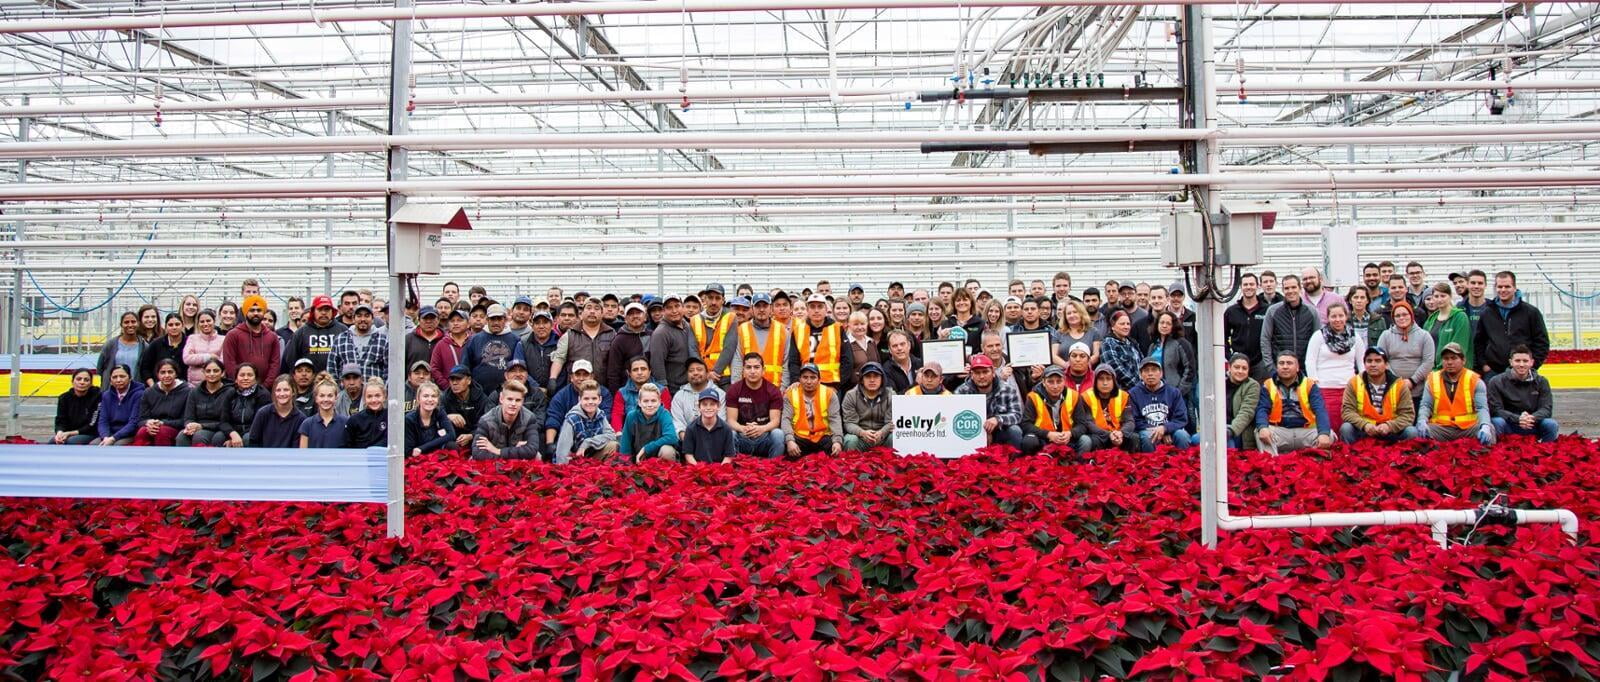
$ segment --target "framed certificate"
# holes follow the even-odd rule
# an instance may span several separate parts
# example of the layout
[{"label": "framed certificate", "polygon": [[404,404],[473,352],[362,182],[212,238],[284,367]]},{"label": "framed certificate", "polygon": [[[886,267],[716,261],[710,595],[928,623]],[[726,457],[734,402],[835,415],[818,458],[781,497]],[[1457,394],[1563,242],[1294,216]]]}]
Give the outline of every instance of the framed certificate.
[{"label": "framed certificate", "polygon": [[967,343],[963,340],[957,339],[947,339],[943,340],[928,340],[922,342],[922,358],[924,362],[936,362],[940,364],[943,370],[943,375],[960,374],[965,372]]},{"label": "framed certificate", "polygon": [[1048,365],[1053,361],[1051,349],[1052,336],[1048,329],[1022,332],[1011,332],[1006,336],[1007,354],[1011,365],[1015,367],[1027,367]]}]

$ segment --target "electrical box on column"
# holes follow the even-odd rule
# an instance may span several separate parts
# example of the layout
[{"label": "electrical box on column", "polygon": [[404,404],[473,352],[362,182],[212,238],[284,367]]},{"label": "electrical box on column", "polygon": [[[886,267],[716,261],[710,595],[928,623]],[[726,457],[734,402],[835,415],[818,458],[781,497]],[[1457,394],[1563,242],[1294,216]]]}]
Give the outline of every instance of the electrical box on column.
[{"label": "electrical box on column", "polygon": [[406,204],[396,211],[389,221],[395,226],[396,238],[393,246],[394,275],[438,274],[441,270],[442,236],[444,230],[470,230],[471,226],[463,208],[455,206],[440,205]]},{"label": "electrical box on column", "polygon": [[1263,261],[1263,232],[1274,228],[1278,213],[1286,210],[1286,206],[1279,200],[1228,200],[1220,202],[1221,213],[1213,218],[1213,222],[1219,225],[1220,237],[1220,247],[1218,251],[1218,264],[1243,267],[1259,264]]}]

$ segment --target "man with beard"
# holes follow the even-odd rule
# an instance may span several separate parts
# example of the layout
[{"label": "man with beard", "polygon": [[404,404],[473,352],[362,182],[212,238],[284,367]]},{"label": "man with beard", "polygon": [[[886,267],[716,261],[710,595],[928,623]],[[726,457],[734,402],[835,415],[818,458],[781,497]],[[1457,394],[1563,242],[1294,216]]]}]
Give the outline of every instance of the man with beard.
[{"label": "man with beard", "polygon": [[788,338],[790,331],[788,327],[773,323],[773,307],[771,297],[764,293],[755,295],[752,308],[752,319],[737,326],[734,333],[727,334],[726,340],[713,370],[714,377],[729,373],[736,362],[752,353],[761,355],[763,362],[763,373],[767,381],[778,388],[784,386],[787,367],[787,356],[790,346]]},{"label": "man with beard", "polygon": [[1301,289],[1301,298],[1308,304],[1316,309],[1319,324],[1325,324],[1327,319],[1327,311],[1334,303],[1343,303],[1343,298],[1337,293],[1322,286],[1320,269],[1314,268],[1306,268],[1301,273],[1300,281]]},{"label": "man with beard", "polygon": [[474,335],[462,349],[462,362],[472,372],[473,382],[487,394],[498,391],[503,383],[505,370],[513,359],[526,359],[518,336],[507,330],[507,310],[498,303],[489,305],[485,312],[486,326],[484,330]]},{"label": "man with beard", "polygon": [[328,356],[332,350],[334,339],[344,331],[345,326],[335,319],[335,310],[331,298],[326,295],[319,295],[313,298],[311,320],[299,328],[295,333],[286,354],[287,366],[293,367],[302,359],[310,360],[315,368],[324,368],[328,366]]},{"label": "man with beard", "polygon": [[650,337],[648,353],[652,376],[666,384],[665,388],[670,392],[676,393],[688,380],[687,369],[689,359],[699,357],[696,340],[684,319],[684,310],[681,296],[667,295],[664,299],[663,318]]},{"label": "man with beard", "polygon": [[355,365],[363,377],[376,377],[382,379],[386,376],[389,349],[387,335],[374,332],[374,314],[371,305],[360,303],[353,308],[354,324],[348,327],[335,339],[328,361],[327,369],[331,375],[343,376],[342,368],[348,365]]},{"label": "man with beard", "polygon": [[231,382],[241,364],[249,363],[257,369],[258,376],[276,377],[279,372],[282,355],[282,342],[275,329],[263,323],[268,307],[265,299],[258,295],[245,298],[241,305],[241,311],[245,318],[245,324],[236,326],[228,332],[223,341],[223,357],[225,374]]}]

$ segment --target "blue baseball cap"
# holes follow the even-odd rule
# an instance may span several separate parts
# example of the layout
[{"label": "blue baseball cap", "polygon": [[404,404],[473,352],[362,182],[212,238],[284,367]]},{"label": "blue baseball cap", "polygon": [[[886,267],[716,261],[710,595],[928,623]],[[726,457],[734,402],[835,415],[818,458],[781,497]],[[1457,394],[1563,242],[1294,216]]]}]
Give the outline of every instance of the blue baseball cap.
[{"label": "blue baseball cap", "polygon": [[436,308],[430,305],[428,306],[422,306],[419,310],[418,315],[419,319],[429,317],[437,317],[438,315]]},{"label": "blue baseball cap", "polygon": [[853,291],[860,290],[864,292],[864,288],[861,284],[857,283],[851,283],[846,291]]},{"label": "blue baseball cap", "polygon": [[763,293],[757,293],[752,298],[752,305],[768,304],[772,304],[772,298],[769,294]]},{"label": "blue baseball cap", "polygon": [[516,297],[512,306],[521,305],[526,305],[533,308],[533,300],[529,296],[523,295]]},{"label": "blue baseball cap", "polygon": [[721,398],[715,389],[708,387],[700,392],[698,395],[698,401],[712,400],[721,403]]},{"label": "blue baseball cap", "polygon": [[730,307],[743,307],[748,308],[752,306],[751,302],[748,298],[740,296],[741,297],[736,297],[729,302]]}]

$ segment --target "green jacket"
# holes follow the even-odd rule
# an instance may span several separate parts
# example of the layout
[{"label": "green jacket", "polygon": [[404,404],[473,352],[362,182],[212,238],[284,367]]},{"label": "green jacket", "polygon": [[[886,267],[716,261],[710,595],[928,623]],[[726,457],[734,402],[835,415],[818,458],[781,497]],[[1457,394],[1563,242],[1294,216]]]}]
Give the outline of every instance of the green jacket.
[{"label": "green jacket", "polygon": [[1229,431],[1241,440],[1241,450],[1256,450],[1256,441],[1254,421],[1260,397],[1260,383],[1252,380],[1245,380],[1233,392],[1234,413],[1229,415]]},{"label": "green jacket", "polygon": [[1442,367],[1443,348],[1446,344],[1454,342],[1460,345],[1465,355],[1466,368],[1477,367],[1474,361],[1473,330],[1464,310],[1453,306],[1430,314],[1422,325],[1434,339],[1436,349],[1433,369],[1437,370]]}]

